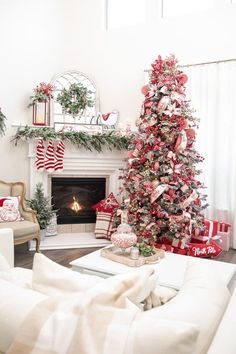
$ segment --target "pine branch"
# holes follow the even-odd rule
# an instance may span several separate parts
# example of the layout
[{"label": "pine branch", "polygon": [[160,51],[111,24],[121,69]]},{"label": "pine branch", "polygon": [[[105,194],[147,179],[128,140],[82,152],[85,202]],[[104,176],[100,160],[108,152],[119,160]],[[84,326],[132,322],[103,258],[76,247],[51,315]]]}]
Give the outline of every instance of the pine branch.
[{"label": "pine branch", "polygon": [[16,133],[11,140],[15,142],[15,146],[20,141],[30,140],[34,139],[41,138],[45,141],[54,140],[63,140],[75,145],[79,148],[84,148],[87,150],[101,152],[103,147],[109,148],[110,150],[114,149],[121,150],[126,150],[134,137],[134,134],[130,136],[119,136],[117,132],[113,131],[105,133],[99,133],[92,135],[85,132],[55,132],[54,128],[50,127],[34,128],[28,126],[24,127],[19,127]]}]

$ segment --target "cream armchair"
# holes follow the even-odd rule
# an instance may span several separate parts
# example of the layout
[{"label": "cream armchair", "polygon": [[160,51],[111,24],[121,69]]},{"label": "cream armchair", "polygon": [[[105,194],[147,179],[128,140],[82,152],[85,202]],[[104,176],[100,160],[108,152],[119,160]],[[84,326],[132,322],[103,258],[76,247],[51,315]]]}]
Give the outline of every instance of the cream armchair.
[{"label": "cream armchair", "polygon": [[23,220],[15,222],[0,222],[0,229],[9,228],[13,229],[14,241],[15,245],[27,242],[30,240],[36,240],[36,252],[39,252],[40,242],[40,228],[36,216],[36,212],[26,206],[25,193],[25,187],[24,183],[20,182],[11,183],[7,183],[3,181],[0,181],[0,197],[14,196],[12,197],[20,196],[19,208],[21,216],[22,216]]}]

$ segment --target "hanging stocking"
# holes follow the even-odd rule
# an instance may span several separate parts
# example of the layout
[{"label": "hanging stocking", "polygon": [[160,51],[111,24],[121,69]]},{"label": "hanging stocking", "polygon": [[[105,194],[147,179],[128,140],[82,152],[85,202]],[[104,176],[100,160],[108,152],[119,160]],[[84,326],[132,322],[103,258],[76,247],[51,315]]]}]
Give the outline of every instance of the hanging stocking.
[{"label": "hanging stocking", "polygon": [[36,150],[36,157],[35,164],[38,171],[43,171],[45,166],[44,165],[44,148],[43,139],[39,139],[37,143]]},{"label": "hanging stocking", "polygon": [[61,140],[58,144],[56,149],[55,158],[56,159],[55,166],[55,171],[60,172],[63,170],[63,161],[64,157],[65,145],[63,141]]},{"label": "hanging stocking", "polygon": [[55,165],[55,157],[54,148],[52,142],[53,141],[49,141],[47,148],[47,149],[45,157],[45,169],[50,173],[54,171]]}]

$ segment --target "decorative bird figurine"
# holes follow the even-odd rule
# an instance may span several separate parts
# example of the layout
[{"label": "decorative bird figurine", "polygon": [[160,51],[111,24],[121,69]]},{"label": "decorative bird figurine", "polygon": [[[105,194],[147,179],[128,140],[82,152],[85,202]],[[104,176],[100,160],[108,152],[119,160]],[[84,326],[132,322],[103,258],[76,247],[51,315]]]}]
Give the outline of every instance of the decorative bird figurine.
[{"label": "decorative bird figurine", "polygon": [[101,123],[105,125],[115,125],[117,122],[119,115],[119,111],[115,109],[110,112],[101,115]]}]

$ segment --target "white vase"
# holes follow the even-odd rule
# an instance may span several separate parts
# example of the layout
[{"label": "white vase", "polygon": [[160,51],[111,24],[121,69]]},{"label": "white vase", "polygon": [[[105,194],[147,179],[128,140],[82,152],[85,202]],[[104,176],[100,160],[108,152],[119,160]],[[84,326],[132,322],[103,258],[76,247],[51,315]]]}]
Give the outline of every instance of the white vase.
[{"label": "white vase", "polygon": [[46,230],[44,229],[40,229],[40,238],[42,242],[45,238]]},{"label": "white vase", "polygon": [[57,217],[55,212],[52,217],[50,221],[50,224],[47,226],[45,235],[46,237],[51,236],[56,236],[57,234]]}]

